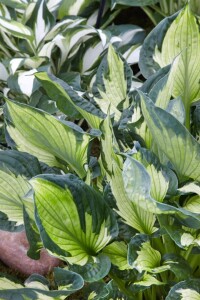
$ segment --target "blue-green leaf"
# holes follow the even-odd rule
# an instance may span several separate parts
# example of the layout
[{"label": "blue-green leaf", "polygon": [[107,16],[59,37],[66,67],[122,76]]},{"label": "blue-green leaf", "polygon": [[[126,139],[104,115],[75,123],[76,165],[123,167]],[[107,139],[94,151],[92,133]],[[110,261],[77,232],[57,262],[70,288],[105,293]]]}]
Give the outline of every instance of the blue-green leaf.
[{"label": "blue-green leaf", "polygon": [[154,139],[158,147],[168,158],[180,176],[185,176],[191,178],[195,180],[200,180],[200,145],[193,137],[190,133],[177,119],[167,112],[158,107],[156,107],[150,99],[142,93],[140,92],[141,101],[142,109],[144,116],[145,120]]}]

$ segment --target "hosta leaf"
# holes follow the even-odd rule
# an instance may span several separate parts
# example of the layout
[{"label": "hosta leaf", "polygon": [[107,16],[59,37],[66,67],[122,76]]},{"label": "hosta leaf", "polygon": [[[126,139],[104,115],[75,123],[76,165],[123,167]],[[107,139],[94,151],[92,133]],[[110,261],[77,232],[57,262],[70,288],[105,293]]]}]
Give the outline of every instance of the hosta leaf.
[{"label": "hosta leaf", "polygon": [[[142,74],[145,78],[147,78],[154,74],[154,73],[160,69],[160,68],[159,64],[155,61],[154,55],[155,57],[155,50],[156,48],[161,49],[162,45],[162,42],[164,38],[165,34],[174,20],[175,20],[178,14],[178,13],[166,18],[159,23],[150,33],[145,39],[140,52],[139,66]],[[170,63],[172,63],[175,57],[174,57]],[[181,50],[180,52],[177,54],[180,54]]]},{"label": "hosta leaf", "polygon": [[175,213],[178,209],[170,205],[163,203],[158,202],[150,196],[151,188],[151,179],[144,166],[137,161],[131,157],[128,157],[124,164],[123,173],[124,188],[129,199],[138,206],[149,212],[160,214]]},{"label": "hosta leaf", "polygon": [[53,16],[48,9],[45,1],[44,0],[40,0],[38,1],[37,1],[33,11],[32,10],[31,16],[27,23],[28,26],[34,29],[34,35],[36,47],[37,47],[44,38],[46,34],[50,31],[51,27],[55,24],[55,21]]},{"label": "hosta leaf", "polygon": [[22,0],[1,0],[1,3],[4,4],[9,7],[16,9],[24,9],[26,6],[26,2]]},{"label": "hosta leaf", "polygon": [[127,300],[130,298],[122,292],[119,288],[117,284],[114,280],[112,280],[107,284],[106,288],[109,293],[106,297],[105,297],[102,299],[109,300],[113,299],[118,300]]},{"label": "hosta leaf", "polygon": [[104,114],[90,102],[81,97],[78,93],[65,82],[59,79],[52,75],[48,75],[45,73],[36,73],[35,76],[39,80],[46,91],[48,95],[51,99],[55,100],[59,109],[68,115],[72,115],[78,112],[84,117],[92,128],[99,128],[100,122],[104,119]]},{"label": "hosta leaf", "polygon": [[200,214],[200,196],[198,195],[196,195],[192,197],[188,200],[186,202],[183,207],[185,209],[190,211],[194,213]]},{"label": "hosta leaf", "polygon": [[110,45],[108,51],[107,60],[104,59],[98,69],[97,74],[96,84],[99,94],[99,98],[95,97],[95,101],[96,101],[103,112],[107,114],[109,108],[111,114],[115,113],[116,120],[120,120],[119,119],[121,115],[120,108],[124,109],[128,107],[128,100],[127,96],[128,90],[127,74],[125,73],[126,69],[125,69],[123,61],[115,51],[112,45]]},{"label": "hosta leaf", "polygon": [[[124,219],[127,224],[136,229],[140,232],[150,234],[155,231],[154,225],[155,221],[155,216],[150,212],[145,210],[130,200],[127,195],[124,186],[122,175],[122,162],[118,156],[114,152],[113,148],[113,144],[115,145],[112,129],[108,117],[103,123],[101,127],[102,135],[102,158],[104,166],[107,172],[108,179],[110,183],[113,195],[115,197],[118,209],[118,214]],[[111,137],[113,137],[113,142],[111,138]]]},{"label": "hosta leaf", "polygon": [[160,67],[163,67],[173,62],[175,58],[179,55],[176,71],[174,69],[173,96],[176,97],[181,96],[186,110],[186,123],[189,127],[190,104],[198,100],[200,96],[199,75],[199,58],[200,40],[199,25],[195,16],[191,11],[188,4],[186,7],[177,14],[163,20],[150,34],[144,43],[143,48],[141,51],[141,56],[140,65],[143,75],[147,77]]},{"label": "hosta leaf", "polygon": [[[31,184],[33,187],[35,194],[35,201],[38,217],[37,223],[40,230],[40,233],[43,237],[43,231],[46,231],[52,241],[61,249],[65,251],[67,256],[69,257],[63,258],[73,264],[85,265],[90,257],[96,255],[117,233],[117,225],[113,214],[102,198],[100,194],[72,174],[60,176],[58,175],[45,175],[37,177],[31,180]],[[44,237],[43,240],[44,246],[48,249]]]},{"label": "hosta leaf", "polygon": [[137,281],[130,285],[130,288],[133,293],[137,293],[146,289],[147,289],[153,285],[159,286],[160,285],[164,285],[167,283],[160,281],[151,275],[146,273],[140,281]]},{"label": "hosta leaf", "polygon": [[83,10],[87,8],[91,3],[91,1],[89,0],[65,0],[61,2],[63,3],[62,4],[59,9],[59,18],[62,18],[67,15],[80,15]]},{"label": "hosta leaf", "polygon": [[12,35],[17,37],[20,38],[31,40],[33,39],[33,34],[32,30],[28,27],[19,22],[18,22],[14,20],[9,20],[3,17],[0,17],[0,27],[6,32],[12,34]]},{"label": "hosta leaf", "polygon": [[[49,41],[53,40],[54,37],[61,32],[67,28],[68,26],[73,27],[73,23],[75,26],[78,25],[80,23],[82,23],[84,19],[80,18],[76,19],[71,19],[70,17],[65,19],[64,19],[56,23],[47,34],[45,37],[45,41]],[[51,1],[55,3],[55,1],[53,0]],[[48,7],[48,4],[47,5]]]},{"label": "hosta leaf", "polygon": [[24,198],[31,188],[27,180],[27,179],[32,177],[43,172],[37,159],[29,154],[16,151],[12,150],[0,151],[0,211],[4,212],[8,217],[9,220],[17,222],[18,225],[24,223],[23,206],[25,206],[32,218],[34,214],[33,211],[33,201],[29,198]]},{"label": "hosta leaf", "polygon": [[170,291],[167,297],[166,296],[166,300],[185,300],[189,299],[194,300],[199,300],[200,298],[200,280],[198,279],[188,279],[188,280],[180,282],[173,286]]},{"label": "hosta leaf", "polygon": [[159,267],[160,265],[161,260],[161,256],[160,252],[152,248],[149,241],[148,236],[144,235],[135,235],[131,240],[128,247],[128,262],[130,266],[135,268],[140,272],[144,271],[142,270],[150,271],[150,272]]},{"label": "hosta leaf", "polygon": [[170,267],[169,270],[175,274],[175,275],[179,281],[187,279],[191,276],[192,270],[189,264],[181,255],[173,254],[165,254],[162,258],[162,262],[164,265],[168,265]]},{"label": "hosta leaf", "polygon": [[21,71],[17,72],[13,75],[10,75],[7,81],[8,86],[12,91],[24,94],[28,96],[29,97],[37,90],[38,90],[39,85],[37,81],[34,76],[34,73],[37,71],[34,69],[29,70],[31,71]]},{"label": "hosta leaf", "polygon": [[96,282],[108,275],[109,271],[110,271],[111,263],[108,257],[102,254],[101,254],[95,257],[85,265],[84,266],[74,265],[70,266],[70,270],[71,270],[81,275],[85,282]]},{"label": "hosta leaf", "polygon": [[[157,156],[151,151],[147,149],[139,147],[137,150],[138,151],[137,153],[133,155],[133,157],[143,164],[149,174],[152,178],[151,183],[151,194],[153,191],[157,192],[150,195],[155,199],[159,200],[160,199],[164,199],[164,197],[160,197],[160,195],[162,196],[166,195],[166,189],[168,185],[167,195],[168,194],[172,194],[172,195],[177,193],[178,184],[178,180],[175,174],[170,168],[165,166],[161,164]],[[163,184],[157,184],[160,183],[151,176],[156,176],[154,177],[160,176],[162,181],[163,181]],[[152,168],[153,172],[149,172]]]},{"label": "hosta leaf", "polygon": [[107,289],[106,288],[106,284],[102,282],[94,282],[96,283],[92,283],[87,286],[82,290],[84,295],[85,295],[85,298],[89,300],[100,300],[105,299],[105,298],[108,294],[109,293]]},{"label": "hosta leaf", "polygon": [[53,41],[55,42],[56,46],[60,48],[61,53],[60,58],[58,61],[58,69],[62,66],[65,61],[67,57],[72,57],[78,50],[80,44],[83,39],[92,35],[96,35],[97,33],[96,29],[93,27],[85,25],[79,25],[75,26],[77,27],[67,28],[65,35],[60,34],[55,37]]},{"label": "hosta leaf", "polygon": [[53,12],[57,10],[62,2],[62,0],[48,0],[47,2],[47,6],[50,12]]},{"label": "hosta leaf", "polygon": [[200,146],[196,140],[192,136],[186,128],[175,118],[172,115],[156,106],[153,103],[149,98],[140,92],[141,101],[142,109],[144,116],[150,131],[157,145],[161,151],[163,151],[173,165],[180,176],[186,176],[195,180],[200,180]]},{"label": "hosta leaf", "polygon": [[15,175],[23,175],[23,177],[29,178],[29,179],[41,173],[42,173],[41,167],[37,158],[27,153],[17,151],[13,150],[7,150],[3,151],[0,151],[0,167],[1,171],[5,167],[12,171]]},{"label": "hosta leaf", "polygon": [[178,191],[179,191],[184,194],[194,193],[200,196],[200,186],[199,184],[194,182],[192,182],[185,184],[185,185],[178,189]]},{"label": "hosta leaf", "polygon": [[0,63],[0,80],[5,81],[6,81],[8,77],[8,73],[3,63]]},{"label": "hosta leaf", "polygon": [[35,109],[23,104],[18,103],[7,100],[7,117],[12,124],[9,123],[7,127],[7,131],[16,144],[17,150],[26,151],[36,156],[40,160],[52,166],[62,167],[60,160],[68,163],[70,167],[82,177],[85,175],[85,171],[84,166],[87,162],[87,150],[90,139],[89,135],[84,133],[79,127],[75,127],[68,123],[63,123],[52,116],[40,110]]},{"label": "hosta leaf", "polygon": [[135,0],[130,1],[126,0],[112,0],[112,7],[113,7],[117,4],[119,4],[129,6],[145,6],[157,3],[159,1],[157,0],[139,0],[141,1]]},{"label": "hosta leaf", "polygon": [[23,205],[25,205],[29,211],[30,209],[33,215],[33,203],[31,199],[24,199],[24,196],[27,194],[31,187],[26,179],[19,175],[17,176],[9,171],[9,170],[6,171],[0,170],[0,210],[8,216],[9,220],[17,222],[18,225],[23,224]]},{"label": "hosta leaf", "polygon": [[[182,124],[186,123],[185,122],[185,110],[181,97],[179,97],[170,101],[166,110],[173,116]],[[156,105],[157,107],[157,104]]]},{"label": "hosta leaf", "polygon": [[48,300],[52,299],[59,300],[63,300],[69,295],[82,288],[84,284],[84,282],[81,276],[73,272],[59,268],[54,268],[54,283],[56,287],[57,285],[57,290],[49,290],[49,283],[47,279],[40,275],[36,274],[32,275],[26,280],[24,285],[17,283],[9,278],[4,277],[1,274],[0,281],[0,296],[2,300],[12,299],[12,298],[16,299],[25,300]]},{"label": "hosta leaf", "polygon": [[129,269],[128,263],[127,260],[127,246],[124,242],[120,242],[116,241],[111,244],[105,247],[103,251],[103,253],[107,255],[110,259],[112,263],[113,264],[117,266],[120,270],[124,270]]},{"label": "hosta leaf", "polygon": [[191,102],[198,100],[200,95],[199,79],[199,59],[200,39],[199,26],[197,22],[196,18],[190,10],[189,5],[187,5],[179,14],[173,22],[166,33],[162,42],[162,47],[159,52],[156,48],[155,55],[155,61],[162,67],[167,65],[171,63],[176,56],[180,54],[180,58],[174,79],[175,80],[174,84],[173,93],[174,97],[181,95],[186,108],[187,108],[188,104],[186,103]]},{"label": "hosta leaf", "polygon": [[153,165],[149,165],[146,169],[149,174],[151,178],[151,189],[150,193],[153,198],[162,203],[167,193],[168,188],[169,186],[169,182],[164,175],[161,169],[159,172]]},{"label": "hosta leaf", "polygon": [[[42,63],[47,62],[47,59],[45,57],[41,57],[35,56],[36,57],[26,58],[15,58],[11,59],[9,63],[9,67],[12,75],[13,74],[21,67],[24,66],[27,68],[35,69],[39,68],[39,67]],[[30,73],[23,72],[24,75],[30,76]]]}]

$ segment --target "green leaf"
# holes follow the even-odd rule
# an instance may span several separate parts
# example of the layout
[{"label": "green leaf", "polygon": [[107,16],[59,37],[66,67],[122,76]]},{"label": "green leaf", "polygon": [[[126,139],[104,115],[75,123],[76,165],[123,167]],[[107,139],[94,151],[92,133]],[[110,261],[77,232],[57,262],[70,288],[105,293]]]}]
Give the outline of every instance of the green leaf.
[{"label": "green leaf", "polygon": [[[147,149],[139,147],[137,150],[138,152],[132,156],[136,159],[145,167],[151,178],[151,196],[155,199],[161,202],[162,202],[162,200],[166,194],[166,189],[168,185],[167,194],[173,195],[177,193],[178,184],[178,180],[175,174],[170,168],[165,166],[161,164],[157,156],[151,151]],[[160,181],[157,182],[156,177],[160,177],[163,182],[163,184],[158,184]],[[153,166],[153,172],[150,172],[150,171]],[[153,177],[151,176],[155,176],[155,178]]]},{"label": "green leaf", "polygon": [[142,164],[137,161],[131,157],[127,157],[126,162],[125,160],[123,171],[123,175],[124,187],[128,197],[135,205],[139,206],[145,210],[145,211],[160,214],[166,214],[170,213],[174,214],[178,210],[177,208],[167,204],[158,202],[150,196],[151,188],[151,179],[148,173]]},{"label": "green leaf", "polygon": [[186,124],[189,129],[190,125],[190,107],[192,103],[198,100],[200,96],[199,75],[199,57],[200,39],[199,26],[198,21],[194,14],[190,10],[189,5],[186,5],[186,7],[178,13],[168,18],[165,18],[150,34],[145,41],[141,52],[140,67],[144,76],[147,77],[158,69],[168,65],[171,64],[178,55],[177,66],[173,73],[174,80],[173,81],[173,89],[172,94],[175,98],[179,96],[182,98],[186,113]]},{"label": "green leaf", "polygon": [[106,297],[105,297],[102,299],[109,300],[113,299],[118,300],[127,300],[129,299],[120,289],[117,284],[114,280],[112,280],[107,284],[106,288],[109,293]]},{"label": "green leaf", "polygon": [[200,145],[193,137],[185,127],[175,118],[172,115],[156,106],[153,103],[147,96],[140,92],[141,101],[142,109],[144,116],[145,120],[154,139],[158,147],[168,158],[173,165],[179,176],[186,176],[195,180],[200,180]]},{"label": "green leaf", "polygon": [[2,29],[4,31],[10,34],[11,34],[16,37],[24,39],[32,40],[33,38],[33,34],[32,30],[28,27],[17,21],[13,20],[9,20],[5,18],[0,16],[0,26]]},{"label": "green leaf", "polygon": [[143,270],[151,272],[160,267],[161,257],[161,256],[160,252],[151,247],[150,242],[148,236],[144,235],[142,235],[136,234],[131,240],[128,246],[128,262],[131,267],[135,268],[140,272],[145,271]]},{"label": "green leaf", "polygon": [[167,297],[166,296],[166,300],[189,300],[187,299],[195,300],[199,300],[200,298],[200,280],[198,279],[188,279],[188,280],[180,282],[173,286],[170,291]]},{"label": "green leaf", "polygon": [[111,244],[105,247],[103,251],[103,253],[107,255],[110,259],[112,263],[113,264],[117,266],[120,270],[125,270],[131,268],[128,266],[127,257],[127,247],[125,243],[124,242],[120,242],[116,241]]},{"label": "green leaf", "polygon": [[166,33],[162,42],[162,47],[160,50],[156,49],[155,54],[155,61],[162,67],[166,66],[172,62],[176,56],[180,54],[180,58],[178,63],[178,67],[174,78],[175,82],[174,83],[173,93],[174,97],[182,96],[186,111],[189,104],[199,99],[200,95],[199,76],[199,63],[200,57],[198,49],[200,48],[200,39],[199,26],[196,18],[187,5],[179,14],[173,22]]},{"label": "green leaf", "polygon": [[108,275],[109,271],[110,271],[111,263],[108,257],[102,254],[101,254],[95,257],[85,265],[84,266],[74,265],[70,266],[70,270],[71,270],[81,275],[85,282],[96,282]]},{"label": "green leaf", "polygon": [[9,120],[9,124],[7,126],[7,131],[16,144],[16,148],[22,151],[26,151],[32,154],[42,161],[51,166],[64,167],[61,162],[67,162],[72,169],[81,177],[84,177],[86,173],[84,167],[87,162],[87,153],[88,147],[91,137],[83,132],[79,127],[67,122],[64,123],[58,120],[54,117],[42,111],[25,105],[7,100],[7,111],[6,115]]},{"label": "green leaf", "polygon": [[[142,75],[146,78],[150,77],[152,75],[157,71],[161,69],[158,63],[156,62],[154,57],[156,49],[161,49],[162,47],[162,42],[167,31],[172,23],[176,18],[178,14],[178,13],[175,14],[166,18],[159,23],[150,33],[145,39],[141,49],[140,56],[139,65]],[[172,63],[173,59],[172,61],[169,63]]]},{"label": "green leaf", "polygon": [[33,213],[31,217],[29,215],[24,205],[23,210],[24,226],[26,234],[27,239],[29,244],[29,248],[27,252],[27,254],[30,258],[35,259],[39,259],[40,257],[40,250],[41,250],[43,246],[41,240],[38,228],[37,227],[35,222],[34,213]]},{"label": "green leaf", "polygon": [[48,75],[43,72],[37,73],[35,75],[42,85],[50,98],[56,101],[58,108],[62,111],[67,115],[71,115],[79,113],[84,117],[92,128],[99,128],[100,122],[104,119],[104,114],[90,102],[86,100],[82,97],[71,87],[65,82],[59,79],[52,75]]},{"label": "green leaf", "polygon": [[83,294],[84,294],[86,299],[91,300],[100,300],[105,299],[105,298],[108,294],[109,293],[107,289],[106,288],[106,284],[102,282],[96,282],[89,284],[90,285],[84,287],[82,290]]},{"label": "green leaf", "polygon": [[158,2],[158,0],[139,0],[141,1],[135,0],[130,0],[132,1],[124,0],[112,0],[112,7],[114,8],[116,4],[124,5],[129,6],[145,6],[154,4]]},{"label": "green leaf", "polygon": [[130,285],[130,289],[133,293],[137,293],[141,291],[143,291],[147,289],[153,285],[160,286],[160,285],[164,285],[167,283],[160,281],[153,276],[149,274],[145,274],[141,280],[137,281]]},{"label": "green leaf", "polygon": [[36,274],[30,276],[25,282],[24,286],[11,280],[10,277],[7,278],[1,275],[0,280],[0,296],[2,300],[12,299],[29,300],[48,300],[52,299],[59,300],[64,300],[69,295],[82,288],[84,284],[84,282],[81,276],[73,272],[59,268],[54,268],[54,283],[56,287],[57,285],[57,290],[49,290],[49,283],[47,279],[40,275]]},{"label": "green leaf", "polygon": [[185,209],[190,211],[194,213],[200,214],[200,196],[198,195],[196,195],[192,197],[188,200],[186,202],[183,207]]},{"label": "green leaf", "polygon": [[164,174],[161,169],[159,172],[154,166],[155,165],[148,165],[146,169],[151,178],[151,188],[150,195],[155,199],[160,202],[164,202],[163,201],[167,193],[168,188],[169,186],[169,182],[164,175]]},{"label": "green leaf", "polygon": [[15,175],[22,175],[22,176],[30,179],[31,178],[41,173],[42,173],[41,167],[37,158],[27,153],[17,151],[13,150],[3,150],[5,151],[0,151],[0,168],[2,171],[5,167],[12,171]]},{"label": "green leaf", "polygon": [[181,97],[179,97],[170,101],[166,110],[173,116],[182,124],[186,123],[185,122],[185,110]]},{"label": "green leaf", "polygon": [[17,151],[12,150],[0,151],[0,211],[4,212],[8,216],[9,220],[17,222],[18,225],[24,223],[23,216],[23,207],[24,205],[32,218],[34,214],[33,211],[33,202],[31,198],[27,197],[25,198],[31,187],[27,180],[32,177],[41,173],[42,171],[38,159],[26,153],[22,153]]},{"label": "green leaf", "polygon": [[27,180],[23,178],[23,177],[19,175],[17,176],[8,170],[0,170],[0,210],[8,216],[9,220],[17,222],[18,225],[23,224],[23,206],[24,204],[27,208],[29,210],[33,213],[33,201],[30,199],[24,199],[24,197],[28,192],[30,190],[30,186]]},{"label": "green leaf", "polygon": [[120,109],[124,109],[128,107],[129,102],[127,97],[128,89],[127,75],[125,71],[124,63],[117,53],[115,51],[111,44],[108,49],[108,53],[107,58],[103,60],[97,71],[96,85],[99,93],[99,98],[95,97],[95,100],[103,112],[107,114],[109,108],[110,110],[110,114],[114,113],[117,121],[121,115]]},{"label": "green leaf", "polygon": [[176,278],[180,281],[187,279],[191,276],[192,272],[192,270],[189,264],[181,255],[173,254],[166,254],[162,257],[162,261],[163,265],[167,265],[171,268],[168,269],[175,274]]},{"label": "green leaf", "polygon": [[71,15],[75,15],[73,16],[79,15],[88,7],[91,2],[90,0],[66,0],[62,1],[62,4],[59,9],[59,18],[63,18],[64,16]]},{"label": "green leaf", "polygon": [[26,8],[26,3],[22,0],[1,0],[1,3],[4,4],[9,7],[16,9],[22,9]]},{"label": "green leaf", "polygon": [[[113,237],[116,236],[118,231],[116,221],[112,212],[103,199],[101,195],[92,188],[88,186],[82,181],[73,175],[70,174],[61,176],[57,175],[42,175],[31,180],[30,182],[33,187],[35,194],[35,201],[38,217],[37,223],[41,234],[43,237],[45,231],[53,242],[61,249],[65,251],[68,256],[62,258],[73,264],[85,265],[91,256],[96,256],[99,251],[106,246]],[[46,242],[44,238],[42,238],[45,247],[48,249],[48,241]]]},{"label": "green leaf", "polygon": [[140,232],[150,234],[155,231],[154,222],[155,224],[155,216],[150,212],[145,210],[129,199],[126,193],[124,186],[122,175],[122,162],[121,158],[114,153],[114,147],[117,148],[115,139],[113,133],[109,118],[106,118],[101,127],[102,135],[101,139],[102,145],[102,159],[104,167],[107,172],[107,176],[111,186],[112,192],[116,200],[117,205],[118,209],[118,213],[125,221],[128,225],[134,228]]}]

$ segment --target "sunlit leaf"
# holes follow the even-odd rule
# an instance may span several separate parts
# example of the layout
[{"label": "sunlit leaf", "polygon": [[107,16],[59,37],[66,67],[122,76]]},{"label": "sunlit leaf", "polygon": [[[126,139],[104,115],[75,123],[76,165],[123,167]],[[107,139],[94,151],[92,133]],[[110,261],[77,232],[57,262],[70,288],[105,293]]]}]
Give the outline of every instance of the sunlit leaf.
[{"label": "sunlit leaf", "polygon": [[[52,116],[40,110],[35,109],[23,104],[18,103],[7,100],[7,115],[9,122],[7,129],[10,136],[14,141],[18,150],[29,152],[35,156],[40,160],[52,166],[62,167],[62,161],[67,163],[75,171],[81,176],[85,175],[84,165],[87,164],[87,156],[88,144],[91,139],[89,135],[84,133],[81,129],[70,123],[63,123]],[[21,118],[22,114],[24,118]]]}]

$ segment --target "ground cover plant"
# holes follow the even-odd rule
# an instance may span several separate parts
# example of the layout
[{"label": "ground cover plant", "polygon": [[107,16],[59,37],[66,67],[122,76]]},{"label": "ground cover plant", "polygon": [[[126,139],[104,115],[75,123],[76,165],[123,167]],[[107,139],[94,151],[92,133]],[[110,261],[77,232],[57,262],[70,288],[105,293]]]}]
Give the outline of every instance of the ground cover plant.
[{"label": "ground cover plant", "polygon": [[[200,108],[200,29],[200,6],[198,1],[157,1],[149,0],[137,1],[113,0],[108,3],[103,1],[44,1],[7,0],[0,3],[0,74],[1,102],[0,173],[0,258],[4,263],[26,275],[26,280],[4,273],[0,273],[0,299],[97,299],[151,300],[200,299],[200,120],[199,116]],[[140,6],[152,23],[152,30],[145,38],[145,30],[137,25],[129,24],[116,25],[117,15],[131,6]],[[18,253],[24,257],[20,262]]]}]

